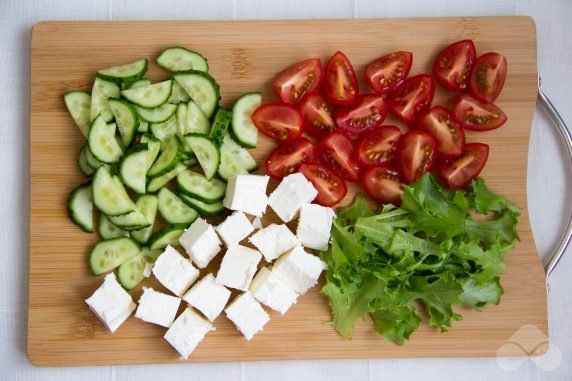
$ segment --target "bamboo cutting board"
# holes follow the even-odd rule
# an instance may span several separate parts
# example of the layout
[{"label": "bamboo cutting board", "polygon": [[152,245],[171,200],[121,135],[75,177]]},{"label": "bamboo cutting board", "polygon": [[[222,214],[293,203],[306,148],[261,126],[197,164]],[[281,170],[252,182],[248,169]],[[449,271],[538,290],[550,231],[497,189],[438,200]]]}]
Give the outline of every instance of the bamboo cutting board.
[{"label": "bamboo cutting board", "polygon": [[[449,333],[441,334],[428,327],[426,320],[408,343],[401,347],[387,343],[372,330],[370,321],[359,322],[352,342],[341,338],[328,324],[330,317],[328,304],[317,288],[308,293],[284,316],[273,313],[263,332],[248,343],[223,315],[215,321],[216,331],[208,335],[188,361],[217,361],[346,358],[495,356],[503,344],[522,327],[538,327],[540,336],[547,335],[546,295],[543,270],[535,248],[528,219],[526,191],[526,171],[529,137],[536,95],[536,37],[534,22],[528,17],[482,18],[380,19],[375,20],[146,22],[42,22],[33,27],[32,37],[31,92],[31,198],[28,354],[31,363],[44,366],[95,365],[137,363],[170,363],[179,361],[176,353],[162,337],[166,329],[131,318],[114,334],[110,334],[88,309],[84,301],[100,284],[103,278],[90,275],[87,263],[88,254],[98,235],[84,234],[68,220],[66,210],[68,193],[84,180],[75,162],[84,139],[67,112],[62,98],[65,91],[91,88],[95,70],[145,57],[153,60],[164,47],[180,45],[199,51],[209,59],[210,70],[221,86],[222,104],[228,106],[243,92],[261,90],[265,101],[276,99],[269,84],[279,70],[301,59],[317,56],[325,60],[338,49],[344,51],[352,61],[360,77],[365,64],[378,56],[397,50],[408,50],[414,53],[413,74],[429,71],[436,53],[451,42],[465,38],[474,39],[479,54],[497,50],[508,58],[509,72],[504,91],[497,103],[509,116],[509,122],[501,129],[485,133],[469,133],[468,141],[481,141],[491,145],[491,155],[483,175],[492,189],[507,196],[524,209],[518,225],[521,241],[506,258],[508,273],[501,279],[505,292],[500,306],[489,306],[480,312],[459,309],[465,319],[455,323]],[[516,345],[502,347],[502,355],[538,355],[547,349],[535,335],[521,332]],[[260,164],[275,144],[262,136],[254,155]],[[147,75],[152,81],[167,78],[167,73],[152,65]],[[446,102],[451,96],[438,91],[436,102]],[[139,286],[131,293],[137,301],[141,292]],[[162,289],[149,278],[144,284]],[[276,217],[268,212],[264,222],[268,223]],[[357,189],[352,188],[346,203]]]}]

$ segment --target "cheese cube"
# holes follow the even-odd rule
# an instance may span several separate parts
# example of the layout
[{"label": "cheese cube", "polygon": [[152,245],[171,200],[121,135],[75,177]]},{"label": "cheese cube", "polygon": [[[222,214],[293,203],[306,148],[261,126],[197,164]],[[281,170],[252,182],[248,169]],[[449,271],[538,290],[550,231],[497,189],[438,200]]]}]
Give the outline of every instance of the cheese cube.
[{"label": "cheese cube", "polygon": [[241,211],[248,214],[261,217],[265,212],[268,202],[268,198],[266,194],[266,190],[269,179],[269,176],[263,176],[239,174],[229,179],[227,186],[225,198],[222,204],[227,208],[233,210]]},{"label": "cheese cube", "polygon": [[221,250],[221,242],[213,227],[202,218],[198,218],[182,235],[179,240],[180,244],[184,247],[189,256],[198,268],[202,269],[206,267],[210,262]]},{"label": "cheese cube", "polygon": [[180,297],[185,293],[191,285],[195,282],[199,275],[199,271],[192,264],[190,260],[182,256],[177,250],[170,246],[167,246],[164,251],[157,259],[153,267],[152,272],[160,283],[176,295]]},{"label": "cheese cube", "polygon": [[299,243],[295,236],[286,225],[272,224],[258,231],[248,239],[263,255],[267,262],[271,262],[278,257],[298,245]]},{"label": "cheese cube", "polygon": [[144,321],[166,327],[170,327],[174,320],[180,304],[181,299],[177,297],[172,296],[156,291],[151,288],[143,287],[143,293],[139,300],[139,305],[135,314],[135,317]]},{"label": "cheese cube", "polygon": [[231,293],[227,288],[220,284],[216,283],[214,276],[211,274],[207,274],[198,282],[184,295],[183,299],[201,312],[212,322],[220,315],[227,303],[230,297]]},{"label": "cheese cube", "polygon": [[255,217],[252,222],[252,226],[256,229],[261,229],[263,228],[261,218],[259,217]]},{"label": "cheese cube", "polygon": [[264,310],[260,304],[253,297],[250,292],[245,292],[236,298],[225,310],[227,316],[244,336],[249,342],[254,336],[254,335],[263,330],[263,328],[270,319],[269,315]]},{"label": "cheese cube", "polygon": [[164,338],[181,354],[182,358],[186,360],[204,338],[208,332],[216,330],[211,323],[207,321],[190,308],[187,308],[174,322],[165,334]]},{"label": "cheese cube", "polygon": [[106,275],[102,284],[89,298],[85,300],[91,310],[113,334],[119,327],[129,316],[135,310],[136,306],[131,297],[121,286],[117,281],[114,273],[110,273]]},{"label": "cheese cube", "polygon": [[300,173],[296,173],[285,177],[279,185],[269,197],[269,205],[282,220],[287,223],[294,219],[298,215],[299,211],[303,204],[312,202],[317,195],[317,191],[311,183]]},{"label": "cheese cube", "polygon": [[236,211],[216,227],[216,230],[228,248],[229,247],[238,243],[248,236],[254,229],[254,227],[243,212]]},{"label": "cheese cube", "polygon": [[216,277],[217,284],[218,283],[225,286],[243,291],[247,291],[253,277],[256,272],[258,264],[263,256],[256,250],[239,245],[234,245],[228,249],[223,259]]},{"label": "cheese cube", "polygon": [[327,250],[329,244],[332,220],[335,215],[334,211],[330,208],[314,204],[304,204],[301,209],[297,230],[297,237],[301,244],[305,247],[322,251]]},{"label": "cheese cube", "polygon": [[257,301],[284,315],[292,305],[296,303],[298,294],[290,288],[287,284],[265,267],[263,267],[254,278],[250,287],[250,291]]},{"label": "cheese cube", "polygon": [[321,273],[326,267],[325,263],[320,260],[317,256],[308,253],[300,246],[298,246],[278,259],[272,268],[272,272],[280,277],[288,286],[301,295],[305,294],[307,290],[316,285],[319,277]]}]

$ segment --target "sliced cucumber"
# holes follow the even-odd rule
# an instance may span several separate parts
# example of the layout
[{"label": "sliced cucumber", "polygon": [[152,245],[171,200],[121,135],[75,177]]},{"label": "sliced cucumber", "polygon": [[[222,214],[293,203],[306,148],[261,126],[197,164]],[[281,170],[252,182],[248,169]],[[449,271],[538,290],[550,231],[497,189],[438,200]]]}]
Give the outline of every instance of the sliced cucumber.
[{"label": "sliced cucumber", "polygon": [[144,133],[141,138],[141,143],[146,143],[148,146],[147,168],[147,172],[151,167],[157,158],[160,152],[161,148],[161,142],[152,135],[147,133]]},{"label": "sliced cucumber", "polygon": [[257,143],[258,130],[254,125],[251,118],[253,113],[261,104],[261,93],[256,92],[254,93],[247,93],[238,98],[233,107],[232,111],[231,132],[234,139],[242,146],[248,148],[255,148]]},{"label": "sliced cucumber", "polygon": [[121,237],[128,237],[129,233],[122,230],[118,227],[109,221],[107,217],[103,214],[101,214],[99,219],[98,230],[99,234],[102,239],[111,239]]},{"label": "sliced cucumber", "polygon": [[144,76],[146,72],[148,67],[148,63],[146,58],[126,64],[103,69],[97,71],[96,76],[101,79],[113,82],[120,83],[129,83],[134,82],[140,79]]},{"label": "sliced cucumber", "polygon": [[223,180],[228,181],[232,177],[239,174],[247,174],[248,172],[246,169],[238,164],[231,152],[231,150],[223,141],[223,145],[220,148],[221,157],[220,164],[218,170],[218,174]]},{"label": "sliced cucumber", "polygon": [[151,225],[145,228],[138,230],[130,232],[131,237],[141,244],[146,244],[151,236],[156,216],[158,204],[158,200],[157,196],[153,195],[141,195],[137,200],[135,204],[139,211],[144,214],[147,219],[147,221],[151,221]]},{"label": "sliced cucumber", "polygon": [[97,170],[93,179],[93,197],[94,205],[102,212],[108,216],[117,216],[133,212],[135,209],[135,205],[126,192],[124,187],[117,183],[111,175],[108,168],[103,166]]},{"label": "sliced cucumber", "polygon": [[198,218],[198,213],[186,204],[175,194],[166,188],[163,188],[159,191],[158,196],[159,200],[158,207],[159,212],[165,221],[172,224],[179,223],[186,224],[190,224]]},{"label": "sliced cucumber", "polygon": [[218,105],[220,97],[219,85],[216,82],[209,74],[199,71],[194,70],[183,73],[175,74],[173,78],[181,85],[186,92],[198,105],[208,118],[212,117]]},{"label": "sliced cucumber", "polygon": [[170,181],[187,168],[186,166],[181,163],[179,163],[174,169],[167,173],[161,176],[153,178],[148,182],[147,187],[147,192],[156,192],[164,186]]},{"label": "sliced cucumber", "polygon": [[93,155],[89,149],[89,147],[87,143],[84,147],[85,147],[85,155],[86,161],[88,165],[96,170],[100,167],[108,165],[100,161]]},{"label": "sliced cucumber", "polygon": [[163,151],[149,170],[147,174],[150,178],[161,176],[171,171],[180,162],[182,151],[179,140],[176,136],[165,142],[165,145]]},{"label": "sliced cucumber", "polygon": [[124,146],[127,147],[131,144],[134,139],[139,126],[139,120],[136,112],[129,102],[121,99],[109,99],[108,102],[114,117]]},{"label": "sliced cucumber", "polygon": [[231,110],[219,107],[215,115],[209,136],[214,143],[219,146],[222,144],[224,138],[227,134],[228,128],[231,120],[232,114]]},{"label": "sliced cucumber", "polygon": [[149,156],[148,143],[141,143],[133,148],[124,155],[119,166],[119,174],[123,183],[134,191],[140,194],[145,194],[146,186],[147,161]]},{"label": "sliced cucumber", "polygon": [[88,141],[89,150],[99,161],[110,164],[118,162],[123,154],[123,150],[115,138],[115,131],[112,127],[108,126],[102,116],[98,116],[93,122],[91,126]]},{"label": "sliced cucumber", "polygon": [[208,72],[208,64],[207,59],[197,52],[182,47],[176,46],[165,49],[157,58],[157,64],[161,67],[172,72],[178,72],[192,70],[196,70],[206,72]]},{"label": "sliced cucumber", "polygon": [[206,203],[202,201],[186,195],[184,194],[180,194],[180,198],[188,205],[192,208],[196,210],[201,216],[205,217],[212,216],[216,216],[221,214],[224,212],[225,208],[221,200],[213,203]]},{"label": "sliced cucumber", "polygon": [[183,102],[188,102],[190,99],[189,95],[186,92],[179,84],[178,82],[174,81],[173,80],[173,85],[171,95],[169,99],[168,98],[168,103],[175,104],[177,104]]},{"label": "sliced cucumber", "polygon": [[198,162],[197,158],[193,156],[192,158],[186,159],[182,161],[182,164],[187,167],[192,167],[198,164]]},{"label": "sliced cucumber", "polygon": [[88,149],[86,145],[84,145],[80,150],[78,157],[78,165],[80,170],[84,175],[88,177],[94,175],[95,171],[94,167],[90,166],[87,160],[86,155],[86,151],[88,151]]},{"label": "sliced cucumber", "polygon": [[162,254],[162,250],[151,250],[144,247],[140,253],[126,262],[120,265],[117,271],[117,278],[119,282],[125,289],[130,290],[142,281],[145,277],[145,268],[147,264],[152,264],[157,260],[158,256]]},{"label": "sliced cucumber", "polygon": [[149,246],[151,250],[162,249],[169,245],[173,246],[178,245],[179,239],[189,225],[185,224],[173,224],[167,226],[153,234],[149,242]]},{"label": "sliced cucumber", "polygon": [[213,203],[221,200],[224,198],[226,191],[226,183],[220,180],[214,178],[209,180],[201,174],[189,170],[181,172],[177,177],[177,187],[180,193],[182,193],[206,203]]},{"label": "sliced cucumber", "polygon": [[231,155],[238,165],[250,172],[256,171],[258,169],[258,165],[247,149],[242,147],[232,139],[230,135],[226,135],[223,140],[223,145],[225,148]]},{"label": "sliced cucumber", "polygon": [[108,216],[109,221],[121,229],[127,231],[133,231],[140,230],[144,228],[148,227],[152,224],[140,210],[136,209],[133,212],[126,214],[118,216]]},{"label": "sliced cucumber", "polygon": [[154,109],[147,109],[135,106],[137,113],[142,120],[152,123],[161,123],[166,121],[174,115],[177,110],[177,105],[166,103]]},{"label": "sliced cucumber", "polygon": [[154,123],[150,124],[150,129],[152,134],[158,139],[163,142],[171,138],[177,134],[177,120],[175,116],[173,116],[165,122],[161,123]]},{"label": "sliced cucumber", "polygon": [[145,133],[149,131],[149,123],[145,121],[141,120],[139,122],[139,126],[137,132],[141,133]]},{"label": "sliced cucumber", "polygon": [[210,122],[208,118],[202,110],[195,101],[191,100],[187,103],[186,124],[186,129],[184,135],[189,133],[193,133],[208,134],[211,128]]},{"label": "sliced cucumber", "polygon": [[220,161],[220,152],[218,147],[211,139],[204,135],[198,134],[189,134],[184,137],[185,142],[192,150],[195,154],[200,165],[205,173],[206,179],[211,179],[216,174]]},{"label": "sliced cucumber", "polygon": [[79,186],[72,191],[69,197],[68,208],[69,215],[72,221],[84,231],[90,233],[94,231],[93,222],[93,204],[92,187],[90,183],[87,183]]},{"label": "sliced cucumber", "polygon": [[122,85],[124,88],[122,89],[130,89],[147,86],[152,84],[152,83],[149,79],[145,78],[143,78],[131,83],[127,83]]},{"label": "sliced cucumber", "polygon": [[112,270],[124,263],[141,252],[140,246],[132,239],[125,237],[120,237],[112,239],[99,241],[92,250],[89,260],[91,271],[96,275],[98,275]]},{"label": "sliced cucumber", "polygon": [[75,123],[86,138],[88,137],[90,126],[91,95],[86,92],[80,91],[73,91],[65,93],[64,100],[68,111],[72,117]]},{"label": "sliced cucumber", "polygon": [[104,80],[100,78],[96,78],[92,90],[91,97],[90,120],[93,121],[98,115],[102,116],[105,122],[109,122],[114,118],[108,103],[108,98],[118,98],[120,95],[120,87],[115,83]]},{"label": "sliced cucumber", "polygon": [[156,108],[167,102],[171,94],[172,86],[172,80],[168,80],[162,82],[142,87],[135,88],[121,91],[121,95],[131,102],[138,106],[145,108]]}]

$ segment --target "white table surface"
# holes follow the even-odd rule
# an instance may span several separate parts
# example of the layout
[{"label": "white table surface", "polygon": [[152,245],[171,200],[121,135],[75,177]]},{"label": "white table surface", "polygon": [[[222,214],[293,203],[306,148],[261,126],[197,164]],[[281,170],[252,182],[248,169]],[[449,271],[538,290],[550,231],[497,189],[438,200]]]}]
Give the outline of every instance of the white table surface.
[{"label": "white table surface", "polygon": [[[490,379],[549,380],[566,380],[572,377],[572,295],[571,289],[572,259],[565,255],[552,277],[549,304],[550,349],[547,355],[533,359],[510,359],[500,363],[494,358],[477,359],[361,360],[300,361],[91,367],[71,368],[36,368],[29,363],[26,356],[28,241],[29,92],[30,40],[32,24],[42,20],[210,19],[234,19],[339,18],[510,15],[531,15],[536,22],[538,37],[538,65],[543,78],[543,87],[568,123],[572,125],[572,105],[569,100],[572,83],[572,45],[569,40],[572,35],[572,0],[449,0],[280,0],[127,0],[0,0],[0,319],[0,380],[157,380],[260,380],[365,380],[414,379],[437,380],[452,379],[475,380]],[[528,165],[528,186],[531,221],[537,247],[545,262],[559,236],[571,207],[572,197],[570,168],[555,130],[539,108],[533,123]]]}]

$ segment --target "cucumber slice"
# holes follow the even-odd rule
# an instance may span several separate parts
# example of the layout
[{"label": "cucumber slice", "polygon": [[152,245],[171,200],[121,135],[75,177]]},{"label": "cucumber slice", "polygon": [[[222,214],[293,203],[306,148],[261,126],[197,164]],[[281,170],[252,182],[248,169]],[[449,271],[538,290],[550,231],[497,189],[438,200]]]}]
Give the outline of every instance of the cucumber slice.
[{"label": "cucumber slice", "polygon": [[219,107],[215,115],[212,126],[209,136],[214,143],[219,146],[222,144],[224,138],[227,134],[228,128],[231,120],[232,114],[231,110]]},{"label": "cucumber slice", "polygon": [[148,182],[147,187],[147,192],[156,192],[164,186],[170,181],[187,168],[186,166],[181,163],[179,163],[174,169],[167,173],[161,176],[153,178]]},{"label": "cucumber slice", "polygon": [[96,170],[100,167],[103,166],[107,166],[107,164],[103,163],[96,158],[95,157],[91,152],[89,149],[89,147],[87,143],[84,147],[85,147],[85,155],[86,161],[88,165]]},{"label": "cucumber slice", "polygon": [[195,154],[200,165],[205,173],[206,179],[211,179],[216,174],[220,161],[220,153],[219,149],[214,142],[205,135],[197,134],[189,134],[184,137],[185,142],[192,150]]},{"label": "cucumber slice", "polygon": [[196,210],[201,216],[205,217],[212,216],[216,216],[221,214],[224,212],[225,208],[221,200],[213,203],[206,203],[202,201],[186,195],[184,194],[180,194],[180,198],[188,205],[192,208]]},{"label": "cucumber slice", "polygon": [[80,91],[72,91],[66,93],[64,96],[64,101],[67,109],[75,123],[86,138],[88,137],[90,126],[91,95],[86,92]]},{"label": "cucumber slice", "polygon": [[172,86],[172,80],[168,80],[162,82],[142,87],[135,88],[121,91],[121,95],[131,102],[138,106],[145,108],[156,108],[167,102],[171,94]]},{"label": "cucumber slice", "polygon": [[185,224],[173,224],[167,226],[153,234],[149,242],[149,246],[151,250],[162,249],[169,245],[174,246],[179,244],[179,239],[189,225]]},{"label": "cucumber slice", "polygon": [[147,86],[152,84],[152,83],[149,79],[145,78],[143,78],[131,83],[122,84],[124,90],[125,89],[130,89]]},{"label": "cucumber slice", "polygon": [[224,144],[223,140],[223,144],[220,148],[221,156],[221,161],[218,170],[218,174],[223,180],[228,181],[232,177],[239,174],[246,174],[249,172],[237,163],[228,146]]},{"label": "cucumber slice", "polygon": [[92,183],[94,205],[102,212],[108,216],[117,216],[129,213],[135,211],[135,205],[126,192],[124,187],[117,183],[111,175],[108,168],[102,165],[96,172]]},{"label": "cucumber slice", "polygon": [[238,98],[233,107],[232,112],[232,118],[230,131],[234,139],[242,146],[248,148],[255,148],[257,143],[258,130],[253,123],[251,118],[253,113],[261,104],[261,93],[257,92],[253,93],[247,93]]},{"label": "cucumber slice", "polygon": [[84,231],[90,233],[94,231],[93,226],[93,204],[92,187],[90,183],[87,183],[79,186],[72,191],[69,197],[68,210],[69,215],[72,221]]},{"label": "cucumber slice", "polygon": [[230,135],[226,135],[223,140],[223,145],[233,158],[233,159],[237,164],[245,169],[249,172],[257,171],[258,165],[247,149],[243,148],[236,142],[232,139]]},{"label": "cucumber slice", "polygon": [[141,195],[137,200],[135,204],[139,211],[144,214],[147,219],[147,221],[151,221],[151,225],[145,228],[138,230],[130,232],[131,237],[141,244],[146,244],[151,236],[156,216],[158,204],[158,200],[157,196],[153,195]]},{"label": "cucumber slice", "polygon": [[152,134],[158,139],[162,142],[166,141],[173,137],[177,134],[177,120],[175,116],[173,116],[165,122],[161,123],[154,123],[150,124],[150,129]]},{"label": "cucumber slice", "polygon": [[86,157],[86,151],[88,151],[88,149],[86,145],[84,145],[80,150],[78,157],[78,165],[80,170],[84,175],[88,177],[93,175],[95,173],[95,169],[91,166],[89,164]]},{"label": "cucumber slice", "polygon": [[142,281],[145,277],[145,268],[147,264],[152,264],[157,260],[158,256],[162,254],[162,250],[151,250],[147,248],[143,248],[141,252],[137,255],[121,265],[119,267],[117,271],[117,278],[119,282],[125,289],[130,290]]},{"label": "cucumber slice", "polygon": [[126,214],[118,216],[108,216],[109,221],[121,229],[127,231],[131,231],[140,230],[144,228],[148,227],[152,224],[143,213],[136,208],[133,212]]},{"label": "cucumber slice", "polygon": [[124,263],[141,252],[140,246],[132,239],[125,237],[121,237],[112,239],[99,241],[92,250],[89,260],[90,264],[90,268],[94,275],[98,275],[112,270]]},{"label": "cucumber slice", "polygon": [[197,52],[182,47],[177,46],[173,47],[170,47],[164,50],[158,57],[156,62],[161,67],[172,72],[178,72],[192,70],[196,70],[206,72],[208,72],[208,63],[207,59]]},{"label": "cucumber slice", "polygon": [[148,63],[146,58],[126,64],[99,70],[96,72],[96,76],[101,79],[113,82],[120,83],[129,83],[134,82],[140,79],[144,76],[146,72],[148,67]]},{"label": "cucumber slice", "polygon": [[177,105],[166,103],[161,106],[153,109],[147,109],[135,106],[137,113],[142,120],[152,123],[161,123],[166,121],[174,115],[177,110]]},{"label": "cucumber slice", "polygon": [[109,99],[108,101],[109,105],[117,124],[123,145],[127,147],[131,144],[134,139],[139,126],[139,121],[135,109],[127,101],[120,99]]},{"label": "cucumber slice", "polygon": [[95,156],[95,158],[104,163],[117,163],[123,154],[123,150],[115,138],[115,131],[113,127],[106,124],[104,119],[102,116],[98,116],[92,123],[88,139],[88,144],[90,152]]},{"label": "cucumber slice", "polygon": [[177,187],[180,193],[182,193],[206,203],[213,203],[221,200],[224,198],[226,191],[226,183],[220,180],[214,178],[210,180],[198,173],[188,170],[181,173],[177,176]]},{"label": "cucumber slice", "polygon": [[140,133],[145,133],[149,131],[149,124],[147,121],[141,120],[139,122],[139,126],[137,132]]},{"label": "cucumber slice", "polygon": [[91,96],[90,121],[93,121],[98,115],[102,116],[105,122],[109,122],[114,118],[108,103],[108,98],[119,98],[120,94],[120,87],[115,83],[104,80],[100,78],[96,78],[93,85]]},{"label": "cucumber slice", "polygon": [[171,171],[180,162],[182,151],[178,137],[172,137],[169,141],[165,142],[165,146],[163,151],[149,170],[147,174],[150,178],[161,176]]},{"label": "cucumber slice", "polygon": [[168,98],[168,103],[175,104],[177,104],[183,102],[188,102],[190,99],[189,95],[186,92],[179,84],[178,82],[174,81],[173,80],[173,85],[171,95],[169,99]]},{"label": "cucumber slice", "polygon": [[152,135],[146,133],[141,136],[141,143],[146,143],[148,146],[148,150],[147,165],[146,170],[148,171],[151,167],[157,158],[160,152],[161,148],[161,142]]},{"label": "cucumber slice", "polygon": [[172,224],[179,223],[186,224],[190,224],[198,218],[198,213],[186,204],[175,194],[166,188],[163,188],[159,191],[158,196],[159,200],[158,207],[159,212],[165,221]]},{"label": "cucumber slice", "polygon": [[146,183],[147,163],[149,152],[147,143],[141,143],[133,148],[124,155],[119,166],[119,174],[123,183],[134,191],[140,194],[145,194]]},{"label": "cucumber slice", "polygon": [[198,159],[197,161],[196,157],[191,157],[193,158],[187,159],[182,161],[182,164],[187,167],[192,167],[198,164]]},{"label": "cucumber slice", "polygon": [[186,92],[198,105],[208,118],[212,117],[218,104],[220,97],[220,93],[219,86],[212,76],[204,72],[194,70],[183,73],[175,74],[173,78],[181,85]]},{"label": "cucumber slice", "polygon": [[122,230],[118,227],[109,221],[107,217],[103,214],[101,214],[99,219],[98,230],[99,234],[102,239],[111,239],[121,237],[128,237],[129,233]]},{"label": "cucumber slice", "polygon": [[181,136],[189,133],[193,133],[208,134],[211,128],[210,122],[208,118],[195,101],[191,100],[187,103],[186,122],[186,127],[185,131]]}]

